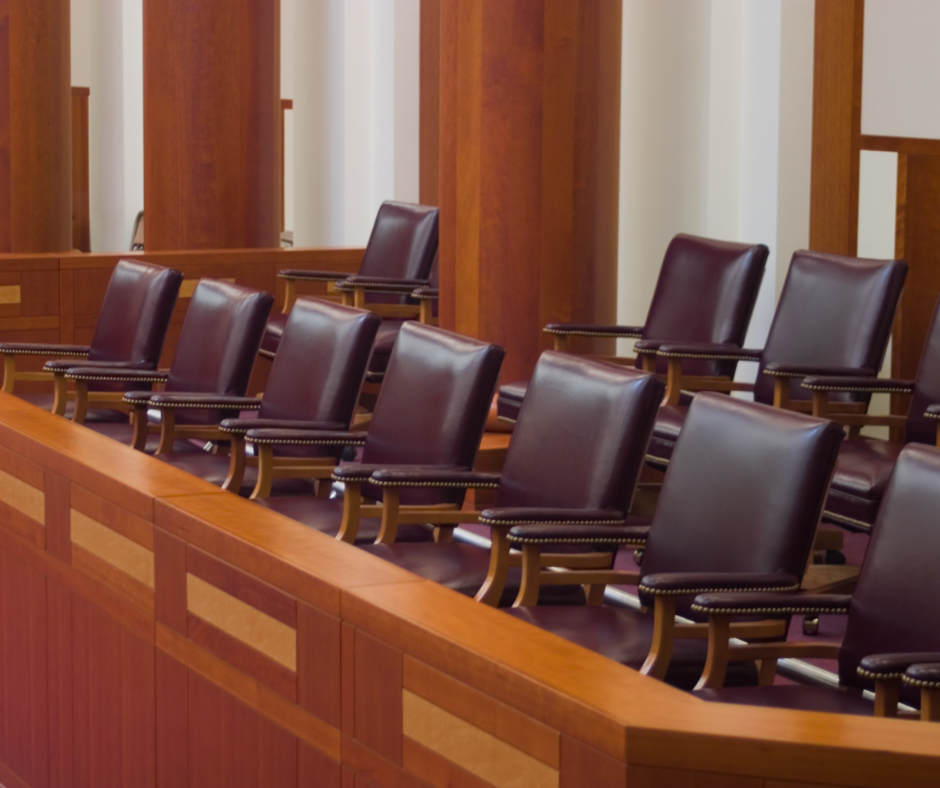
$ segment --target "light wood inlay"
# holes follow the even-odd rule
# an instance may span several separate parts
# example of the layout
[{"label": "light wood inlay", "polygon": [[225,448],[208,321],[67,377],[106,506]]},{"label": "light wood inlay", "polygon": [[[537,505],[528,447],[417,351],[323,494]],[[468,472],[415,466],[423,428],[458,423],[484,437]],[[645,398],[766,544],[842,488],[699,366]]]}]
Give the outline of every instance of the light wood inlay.
[{"label": "light wood inlay", "polygon": [[403,734],[409,738],[498,788],[559,788],[559,772],[529,755],[403,688]]},{"label": "light wood inlay", "polygon": [[187,573],[187,604],[188,610],[219,629],[245,643],[291,670],[296,671],[297,636],[296,630],[192,574]]},{"label": "light wood inlay", "polygon": [[21,285],[6,285],[4,286],[0,286],[0,304],[17,304],[21,303]]},{"label": "light wood inlay", "polygon": [[45,496],[44,492],[30,485],[18,478],[0,470],[0,500],[34,520],[44,525],[45,521]]},{"label": "light wood inlay", "polygon": [[[178,299],[184,299],[191,298],[197,285],[200,280],[184,278],[180,286]],[[232,283],[236,282],[234,277],[226,277],[224,278],[214,278],[218,281],[223,281]]]},{"label": "light wood inlay", "polygon": [[154,588],[154,559],[153,552],[75,509],[71,509],[71,541],[94,555],[119,569],[150,588]]}]

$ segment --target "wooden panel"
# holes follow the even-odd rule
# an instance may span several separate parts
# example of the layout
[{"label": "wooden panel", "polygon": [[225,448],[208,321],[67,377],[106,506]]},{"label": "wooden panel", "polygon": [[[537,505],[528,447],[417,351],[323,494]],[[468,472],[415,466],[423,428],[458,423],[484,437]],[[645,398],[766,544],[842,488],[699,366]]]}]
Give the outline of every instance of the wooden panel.
[{"label": "wooden panel", "polygon": [[763,788],[761,779],[736,777],[727,775],[700,773],[667,769],[630,766],[627,772],[627,785],[631,788]]},{"label": "wooden panel", "polygon": [[246,788],[297,785],[298,752],[296,738],[201,677],[190,671],[188,692],[189,768],[189,784],[196,786],[240,786]]},{"label": "wooden panel", "polygon": [[152,552],[154,547],[153,526],[150,521],[131,513],[108,500],[77,485],[72,485],[71,495],[72,507],[78,513],[98,522],[128,539]]},{"label": "wooden panel", "polygon": [[41,524],[45,524],[45,497],[44,492],[22,481],[17,477],[0,470],[0,498],[9,506]]},{"label": "wooden panel", "polygon": [[66,563],[71,563],[71,524],[70,520],[71,498],[71,485],[67,478],[51,472],[45,471],[45,507],[46,549],[52,554]]},{"label": "wooden panel", "polygon": [[621,1],[599,3],[583,0],[494,3],[441,3],[441,138],[440,145],[441,245],[440,250],[441,326],[499,343],[508,349],[502,377],[509,381],[528,377],[542,348],[548,345],[541,328],[546,321],[608,322],[614,318],[618,219],[619,173]]},{"label": "wooden panel", "polygon": [[626,764],[611,758],[569,736],[561,736],[561,773],[560,788],[622,788],[627,785]]},{"label": "wooden panel", "polygon": [[355,672],[355,735],[357,740],[394,764],[401,765],[402,761],[402,652],[369,635],[357,630],[354,656]]},{"label": "wooden panel", "polygon": [[73,786],[73,704],[72,597],[68,590],[50,579],[47,583],[48,617],[49,735],[49,783],[55,786]]},{"label": "wooden panel", "polygon": [[296,671],[296,630],[238,599],[192,574],[187,574],[187,606],[189,611],[226,633],[248,645],[292,671]]},{"label": "wooden panel", "polygon": [[0,7],[0,70],[0,193],[0,252],[35,252],[68,251],[72,245],[69,4],[68,0],[38,0],[28,3],[3,3]]},{"label": "wooden panel", "polygon": [[857,240],[863,25],[864,0],[816,0],[815,17],[812,159],[810,225],[810,248],[817,251],[855,256]]},{"label": "wooden panel", "polygon": [[310,747],[303,743],[299,743],[299,753],[298,784],[299,788],[342,788],[342,777],[340,763],[329,758],[319,751]]},{"label": "wooden panel", "polygon": [[862,135],[860,139],[861,150],[884,151],[907,153],[940,155],[940,140],[936,139],[910,138],[867,135]]},{"label": "wooden panel", "polygon": [[144,90],[146,95],[144,125],[146,250],[278,247],[280,227],[280,142],[279,3],[252,2],[233,6],[226,0],[196,3],[185,0],[168,0],[144,5]]},{"label": "wooden panel", "polygon": [[498,701],[406,655],[403,661],[403,684],[404,688],[478,728],[492,735],[557,770],[559,766],[559,736],[558,732]]},{"label": "wooden panel", "polygon": [[72,244],[74,248],[86,253],[91,251],[90,232],[90,208],[89,151],[89,87],[73,87],[71,89],[71,130],[72,152]]},{"label": "wooden panel", "polygon": [[[486,782],[499,788],[512,788],[517,785],[525,785],[534,788],[559,788],[559,770],[554,769],[493,735],[407,690],[403,690],[403,733],[406,738]],[[429,779],[429,775],[415,770],[407,757],[403,763],[404,767],[433,784],[443,784],[441,779]]]},{"label": "wooden panel", "polygon": [[[370,786],[377,786],[381,788],[427,788],[428,783],[409,773],[360,743],[344,734],[342,742],[343,750],[343,765],[349,767],[350,777],[356,776],[352,784],[359,788]],[[346,788],[347,784],[344,780],[343,787]],[[347,773],[344,768],[344,779]]]},{"label": "wooden panel", "polygon": [[73,508],[71,512],[71,531],[73,545],[77,545],[151,589],[154,587],[154,560],[152,551]]},{"label": "wooden panel", "polygon": [[155,658],[153,646],[132,634],[83,600],[73,596],[74,714],[74,757],[76,785],[154,786],[155,782]]},{"label": "wooden panel", "polygon": [[171,627],[182,634],[186,634],[188,627],[188,617],[186,597],[186,544],[181,540],[156,527],[154,531],[155,585],[155,612],[156,620]]},{"label": "wooden panel", "polygon": [[297,638],[298,642],[297,661],[297,684],[299,704],[338,729],[342,725],[341,702],[342,683],[341,681],[341,620],[300,601],[297,605]]},{"label": "wooden panel", "polygon": [[356,667],[355,656],[356,630],[354,626],[344,621],[341,628],[341,709],[342,729],[345,734],[355,735],[355,728]]},{"label": "wooden panel", "polygon": [[156,682],[160,689],[156,696],[156,783],[161,788],[170,788],[187,785],[189,772],[188,691],[188,669],[162,651],[157,650],[155,660]]},{"label": "wooden panel", "polygon": [[[480,777],[458,766],[432,750],[424,747],[406,736],[403,743],[403,761],[406,769],[435,788],[491,788],[495,783],[488,782]],[[512,785],[536,786],[540,784],[527,779],[528,775],[518,774],[519,780]]]}]

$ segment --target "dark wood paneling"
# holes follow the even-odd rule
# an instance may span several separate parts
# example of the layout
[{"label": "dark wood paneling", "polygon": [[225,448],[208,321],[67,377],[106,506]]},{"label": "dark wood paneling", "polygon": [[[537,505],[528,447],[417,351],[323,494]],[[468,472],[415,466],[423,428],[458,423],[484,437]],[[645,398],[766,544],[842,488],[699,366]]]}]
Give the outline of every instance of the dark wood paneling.
[{"label": "dark wood paneling", "polygon": [[71,485],[68,479],[58,474],[46,470],[45,477],[45,486],[46,548],[50,553],[66,563],[71,563],[71,534],[70,515]]},{"label": "dark wood paneling", "polygon": [[340,763],[331,759],[319,751],[300,742],[299,749],[298,788],[342,788],[342,772]]},{"label": "dark wood paneling", "polygon": [[297,665],[298,703],[334,727],[340,728],[342,724],[341,699],[341,620],[300,601],[297,606]]},{"label": "dark wood paneling", "polygon": [[402,762],[402,652],[367,634],[357,630],[355,648],[355,735],[357,740],[388,760],[400,766]]},{"label": "dark wood paneling", "polygon": [[559,788],[615,788],[628,785],[627,778],[626,765],[566,735],[561,735],[561,764]]},{"label": "dark wood paneling", "polygon": [[816,0],[815,23],[811,192],[810,213],[810,248],[817,251],[854,256],[857,246],[858,200],[864,0]]},{"label": "dark wood paneling", "polygon": [[513,380],[528,377],[541,350],[549,344],[541,329],[549,321],[610,322],[615,312],[619,176],[621,1],[600,3],[583,0],[490,3],[476,1],[441,4],[441,138],[440,142],[441,246],[441,324],[462,333],[496,342],[508,348],[502,379]]},{"label": "dark wood paneling", "polygon": [[69,0],[36,0],[28,3],[4,2],[0,8],[0,169],[0,252],[65,252],[72,248],[70,48]]},{"label": "dark wood paneling", "polygon": [[49,785],[70,788],[73,784],[73,664],[72,641],[72,595],[66,588],[51,580],[47,580],[48,617],[49,728]]},{"label": "dark wood paneling", "polygon": [[156,682],[159,689],[156,698],[156,774],[158,788],[172,788],[189,785],[188,670],[161,650],[157,650],[155,660]]},{"label": "dark wood paneling", "polygon": [[72,247],[86,253],[91,251],[90,231],[89,130],[89,87],[71,87],[71,118],[72,170]]},{"label": "dark wood paneling", "polygon": [[236,4],[221,0],[194,3],[189,0],[144,0],[144,171],[147,250],[278,247],[280,228],[280,147],[279,1],[258,0]]}]

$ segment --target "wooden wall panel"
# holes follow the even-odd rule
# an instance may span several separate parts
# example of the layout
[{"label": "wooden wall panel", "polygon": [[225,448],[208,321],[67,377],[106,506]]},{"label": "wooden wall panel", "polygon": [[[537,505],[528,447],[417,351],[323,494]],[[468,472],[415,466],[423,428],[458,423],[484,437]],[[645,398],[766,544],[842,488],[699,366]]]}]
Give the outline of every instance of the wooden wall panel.
[{"label": "wooden wall panel", "polygon": [[814,62],[812,156],[810,219],[810,248],[817,251],[855,256],[857,245],[859,158],[861,126],[861,84],[864,0],[816,0]]},{"label": "wooden wall panel", "polygon": [[71,89],[71,120],[72,170],[72,245],[74,249],[87,253],[91,251],[90,226],[89,118],[89,105],[90,89],[86,87],[73,87]]},{"label": "wooden wall panel", "polygon": [[70,79],[70,25],[69,0],[34,0],[28,3],[8,2],[0,3],[0,252],[63,252],[72,249],[71,114]]},{"label": "wooden wall panel", "polygon": [[469,0],[441,5],[441,138],[440,142],[441,246],[441,324],[462,333],[497,342],[507,348],[503,380],[527,378],[541,350],[550,345],[541,328],[549,321],[612,322],[615,310],[619,175],[621,3],[578,0],[505,1]]},{"label": "wooden wall panel", "polygon": [[146,231],[146,250],[279,247],[281,178],[279,27],[279,0],[249,0],[235,5],[226,0],[144,0],[144,167]]}]

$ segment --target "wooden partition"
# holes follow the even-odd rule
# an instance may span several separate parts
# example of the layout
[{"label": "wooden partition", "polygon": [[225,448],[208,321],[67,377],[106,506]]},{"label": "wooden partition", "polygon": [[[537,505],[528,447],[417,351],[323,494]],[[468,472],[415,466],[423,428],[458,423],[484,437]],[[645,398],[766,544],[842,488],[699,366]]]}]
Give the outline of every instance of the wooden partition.
[{"label": "wooden partition", "polygon": [[322,788],[514,787],[577,788],[810,788],[814,786],[934,786],[940,770],[940,728],[929,724],[707,704],[398,568],[8,395],[0,395],[0,782],[7,786],[300,786]]}]

